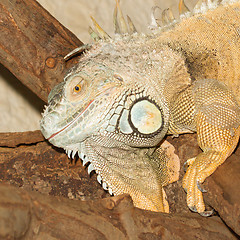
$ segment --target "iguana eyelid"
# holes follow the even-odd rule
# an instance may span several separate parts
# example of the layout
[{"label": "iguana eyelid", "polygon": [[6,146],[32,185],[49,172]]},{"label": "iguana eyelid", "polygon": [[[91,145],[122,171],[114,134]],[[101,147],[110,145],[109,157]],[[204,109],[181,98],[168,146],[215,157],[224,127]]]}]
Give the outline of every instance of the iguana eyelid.
[{"label": "iguana eyelid", "polygon": [[66,86],[65,90],[66,92],[66,96],[68,100],[72,101],[76,101],[81,97],[84,92],[85,86],[87,82],[81,76],[77,75],[72,78]]}]

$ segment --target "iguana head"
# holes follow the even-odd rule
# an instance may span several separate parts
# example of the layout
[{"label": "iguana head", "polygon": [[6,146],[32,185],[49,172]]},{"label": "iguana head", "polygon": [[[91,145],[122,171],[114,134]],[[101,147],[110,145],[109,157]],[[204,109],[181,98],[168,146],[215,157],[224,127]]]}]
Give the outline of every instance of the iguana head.
[{"label": "iguana head", "polygon": [[[101,41],[91,47],[81,59],[78,65],[65,77],[64,81],[54,88],[49,95],[49,104],[43,115],[41,123],[41,129],[45,137],[54,145],[68,149],[75,149],[80,143],[93,136],[104,135],[117,140],[134,147],[144,147],[155,146],[163,138],[167,131],[168,127],[169,110],[168,109],[169,98],[174,94],[174,89],[178,91],[184,86],[188,80],[187,70],[185,69],[184,62],[179,55],[169,48],[165,46],[155,49],[154,44],[148,44],[149,40],[145,36],[137,35],[121,37],[114,40]],[[184,77],[187,80],[175,82],[175,75]]]},{"label": "iguana head", "polygon": [[[49,104],[45,111],[40,125],[43,135],[54,145],[68,149],[79,149],[78,144],[94,136],[105,136],[123,142],[132,147],[144,147],[155,146],[164,136],[168,130],[169,114],[169,102],[173,95],[188,85],[190,81],[183,57],[165,45],[157,46],[156,35],[148,36],[138,34],[129,17],[127,27],[117,0],[114,15],[115,38],[111,39],[92,18],[97,34],[91,29],[91,36],[99,41],[90,47],[88,44],[81,48],[86,50],[78,65],[65,77],[64,81],[54,88],[51,92],[48,100]],[[72,52],[65,57],[71,57]]]},{"label": "iguana head", "polygon": [[[48,100],[49,104],[44,113],[41,123],[41,129],[45,137],[54,145],[68,149],[73,149],[80,143],[93,136],[102,135],[117,139],[131,146],[135,146],[139,147],[156,145],[166,133],[168,122],[168,109],[163,96],[161,87],[154,83],[154,77],[148,69],[148,65],[152,59],[145,59],[149,54],[149,49],[144,53],[144,49],[140,50],[141,46],[135,46],[136,49],[126,50],[125,47],[130,48],[125,42],[119,41],[117,42],[99,43],[93,47],[81,60],[79,64],[65,77],[64,81],[55,87],[51,92]],[[152,63],[152,68],[159,67],[154,65]]]},{"label": "iguana head", "polygon": [[49,95],[48,102],[49,104],[43,115],[41,123],[41,128],[44,135],[51,143],[59,147],[69,147],[73,144],[79,143],[94,134],[96,134],[104,122],[104,115],[109,110],[108,107],[112,105],[114,100],[111,96],[116,95],[121,87],[121,81],[113,74],[111,69],[106,69],[104,65],[88,62],[85,67],[93,70],[92,72],[86,71],[83,66],[82,71],[76,71],[72,72],[66,76],[63,83],[61,83],[54,88]]}]

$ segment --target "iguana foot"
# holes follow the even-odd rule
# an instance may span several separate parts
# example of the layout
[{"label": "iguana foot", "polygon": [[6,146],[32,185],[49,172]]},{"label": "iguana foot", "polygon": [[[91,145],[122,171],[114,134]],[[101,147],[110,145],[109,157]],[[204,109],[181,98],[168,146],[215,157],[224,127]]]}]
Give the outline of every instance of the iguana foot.
[{"label": "iguana foot", "polygon": [[214,166],[211,167],[213,168],[205,168],[205,167],[201,160],[202,155],[200,154],[198,158],[192,158],[187,161],[187,162],[189,166],[187,171],[183,179],[183,188],[186,190],[187,194],[187,204],[188,206],[192,211],[200,213],[203,216],[210,216],[212,213],[212,211],[205,211],[205,206],[202,193],[206,192],[207,191],[200,186],[200,185],[205,179],[208,176],[212,173]]},{"label": "iguana foot", "polygon": [[211,216],[214,212],[214,210],[206,211],[205,209],[205,205],[203,199],[203,193],[207,192],[201,185],[207,177],[211,175],[216,169],[219,165],[219,161],[215,163],[210,161],[210,159],[215,159],[213,158],[219,156],[219,154],[211,154],[211,155],[204,153],[200,153],[197,157],[189,159],[187,162],[189,166],[185,175],[183,179],[183,187],[187,193],[187,204],[191,211],[196,212],[203,216]]}]

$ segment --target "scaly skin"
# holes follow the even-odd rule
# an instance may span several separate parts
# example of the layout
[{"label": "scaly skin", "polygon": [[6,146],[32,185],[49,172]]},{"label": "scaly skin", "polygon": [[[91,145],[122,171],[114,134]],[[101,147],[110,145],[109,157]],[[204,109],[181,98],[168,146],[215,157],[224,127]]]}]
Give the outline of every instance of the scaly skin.
[{"label": "scaly skin", "polygon": [[[65,149],[74,156],[77,151],[84,162],[91,162],[88,168],[89,172],[94,169],[98,175],[98,179],[110,193],[119,194],[126,192],[131,195],[136,206],[150,210],[168,212],[168,207],[162,187],[178,179],[178,163],[171,160],[164,149],[159,145],[166,134],[172,134],[176,135],[189,132],[197,132],[199,145],[204,152],[187,161],[189,167],[183,179],[183,185],[187,193],[187,204],[191,210],[196,211],[205,216],[210,215],[205,210],[200,184],[231,154],[238,142],[240,131],[239,85],[240,72],[239,68],[240,50],[239,32],[240,27],[239,10],[240,4],[239,2],[229,5],[225,4],[205,13],[199,13],[184,19],[180,23],[166,27],[158,34],[147,36],[135,33],[122,36],[117,35],[113,41],[96,25],[102,39],[88,49],[76,67],[65,77],[64,82],[54,88],[49,97],[49,104],[43,115],[41,123],[41,129],[45,137],[54,145]],[[126,27],[123,21],[116,22],[117,14],[121,16],[121,12],[117,3],[115,11],[115,24],[117,32],[126,32]],[[132,26],[130,30],[135,31]]]}]

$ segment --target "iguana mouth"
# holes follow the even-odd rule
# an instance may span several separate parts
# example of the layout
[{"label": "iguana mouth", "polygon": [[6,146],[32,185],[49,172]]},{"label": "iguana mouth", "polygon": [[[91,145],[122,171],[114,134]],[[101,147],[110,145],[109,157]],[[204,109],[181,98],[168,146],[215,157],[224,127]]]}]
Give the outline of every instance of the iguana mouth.
[{"label": "iguana mouth", "polygon": [[74,119],[64,127],[60,130],[58,132],[54,133],[48,138],[46,139],[49,140],[51,139],[66,129],[70,126],[75,122],[78,120],[78,119],[86,110],[93,102],[95,100],[91,100],[87,105],[84,110],[80,112],[75,119]]}]

